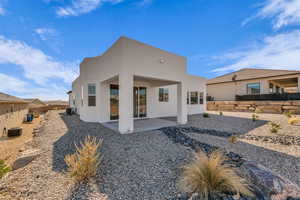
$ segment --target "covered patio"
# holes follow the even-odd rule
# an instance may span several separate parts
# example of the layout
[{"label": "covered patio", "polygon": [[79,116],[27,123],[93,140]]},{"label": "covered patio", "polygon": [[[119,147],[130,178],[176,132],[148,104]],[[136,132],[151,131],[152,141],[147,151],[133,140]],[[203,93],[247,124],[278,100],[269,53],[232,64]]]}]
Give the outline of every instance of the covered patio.
[{"label": "covered patio", "polygon": [[300,87],[299,82],[300,82],[297,77],[291,77],[293,78],[288,78],[280,79],[270,80],[269,83],[270,93],[299,93],[300,91]]},{"label": "covered patio", "polygon": [[[140,76],[127,73],[123,73],[106,80],[100,83],[101,86],[102,96],[106,96],[106,102],[102,102],[102,105],[106,107],[106,112],[101,113],[102,124],[107,127],[121,133],[128,133],[152,130],[168,126],[173,126],[179,124],[184,124],[187,122],[186,89],[181,82],[173,80],[169,80],[158,78]],[[166,107],[165,102],[159,102],[159,89],[162,87],[166,87],[170,90],[165,98],[169,98],[167,103],[172,107]],[[167,121],[169,120],[158,119],[162,113],[164,113],[163,115],[170,114],[177,117],[177,122]],[[168,114],[164,112],[167,109]]]},{"label": "covered patio", "polygon": [[[165,127],[174,126],[178,125],[178,123],[174,121],[158,118],[146,118],[144,119],[135,119],[134,122],[134,127],[133,132],[141,132],[154,130]],[[119,122],[117,121],[113,121],[115,122],[110,122],[102,123],[102,125],[117,132],[119,131]]]}]

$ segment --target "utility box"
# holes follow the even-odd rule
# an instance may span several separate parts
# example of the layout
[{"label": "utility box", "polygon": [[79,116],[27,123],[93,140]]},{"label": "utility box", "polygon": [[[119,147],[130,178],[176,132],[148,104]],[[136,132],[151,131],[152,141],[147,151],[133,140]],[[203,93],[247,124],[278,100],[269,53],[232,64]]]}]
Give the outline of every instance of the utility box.
[{"label": "utility box", "polygon": [[17,128],[12,128],[8,129],[7,133],[7,137],[15,137],[23,135],[22,134],[22,128],[20,127],[15,127]]}]

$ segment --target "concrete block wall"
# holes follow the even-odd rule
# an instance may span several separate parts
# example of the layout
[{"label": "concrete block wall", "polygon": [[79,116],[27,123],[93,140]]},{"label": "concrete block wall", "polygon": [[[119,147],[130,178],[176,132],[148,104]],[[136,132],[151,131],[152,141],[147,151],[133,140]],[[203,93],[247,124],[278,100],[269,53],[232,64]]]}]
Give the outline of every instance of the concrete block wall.
[{"label": "concrete block wall", "polygon": [[4,133],[4,129],[6,129],[6,130],[10,128],[17,127],[21,126],[24,118],[25,116],[28,112],[28,108],[27,104],[0,104],[0,135],[1,137]]},{"label": "concrete block wall", "polygon": [[280,114],[287,111],[291,111],[297,114],[300,114],[300,100],[298,101],[211,101],[207,102],[207,110],[210,111],[222,111],[243,112],[253,112],[257,109],[264,113],[276,113]]}]

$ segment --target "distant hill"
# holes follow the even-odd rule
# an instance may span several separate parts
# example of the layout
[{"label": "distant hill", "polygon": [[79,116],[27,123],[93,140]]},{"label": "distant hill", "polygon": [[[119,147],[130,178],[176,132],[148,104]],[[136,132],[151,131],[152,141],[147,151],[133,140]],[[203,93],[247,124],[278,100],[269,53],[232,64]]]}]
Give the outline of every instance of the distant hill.
[{"label": "distant hill", "polygon": [[69,104],[68,101],[57,100],[53,100],[51,101],[43,101],[48,105],[68,105]]}]

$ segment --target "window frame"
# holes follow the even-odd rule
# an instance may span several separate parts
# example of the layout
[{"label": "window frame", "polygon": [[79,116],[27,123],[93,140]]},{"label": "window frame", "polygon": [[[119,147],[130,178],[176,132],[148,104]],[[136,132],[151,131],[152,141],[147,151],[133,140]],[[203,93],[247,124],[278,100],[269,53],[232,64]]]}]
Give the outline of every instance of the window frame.
[{"label": "window frame", "polygon": [[269,91],[270,93],[274,93],[274,84],[273,83],[269,83]]},{"label": "window frame", "polygon": [[190,105],[190,92],[187,92],[187,105]]},{"label": "window frame", "polygon": [[[88,83],[87,91],[88,95],[87,94],[88,98],[88,107],[96,107],[96,84],[94,83]],[[94,87],[93,91],[92,89],[91,91],[91,87]]]},{"label": "window frame", "polygon": [[204,104],[204,92],[199,92],[199,104],[202,105]]},{"label": "window frame", "polygon": [[[198,105],[199,103],[199,92],[197,91],[191,91],[190,94],[190,105]],[[193,94],[196,94],[196,96],[193,96]],[[196,102],[193,101],[196,100]]]},{"label": "window frame", "polygon": [[158,93],[159,91],[158,98],[159,102],[169,102],[169,88],[159,88],[159,89]]},{"label": "window frame", "polygon": [[[246,86],[247,95],[257,95],[261,94],[261,83],[260,82],[257,82],[253,83],[247,83]],[[252,88],[248,87],[251,85],[255,85],[253,84],[258,84],[259,88],[257,89],[259,90],[258,93],[252,93],[252,90],[249,91],[249,89],[254,89]],[[253,88],[255,89],[257,88]]]}]

